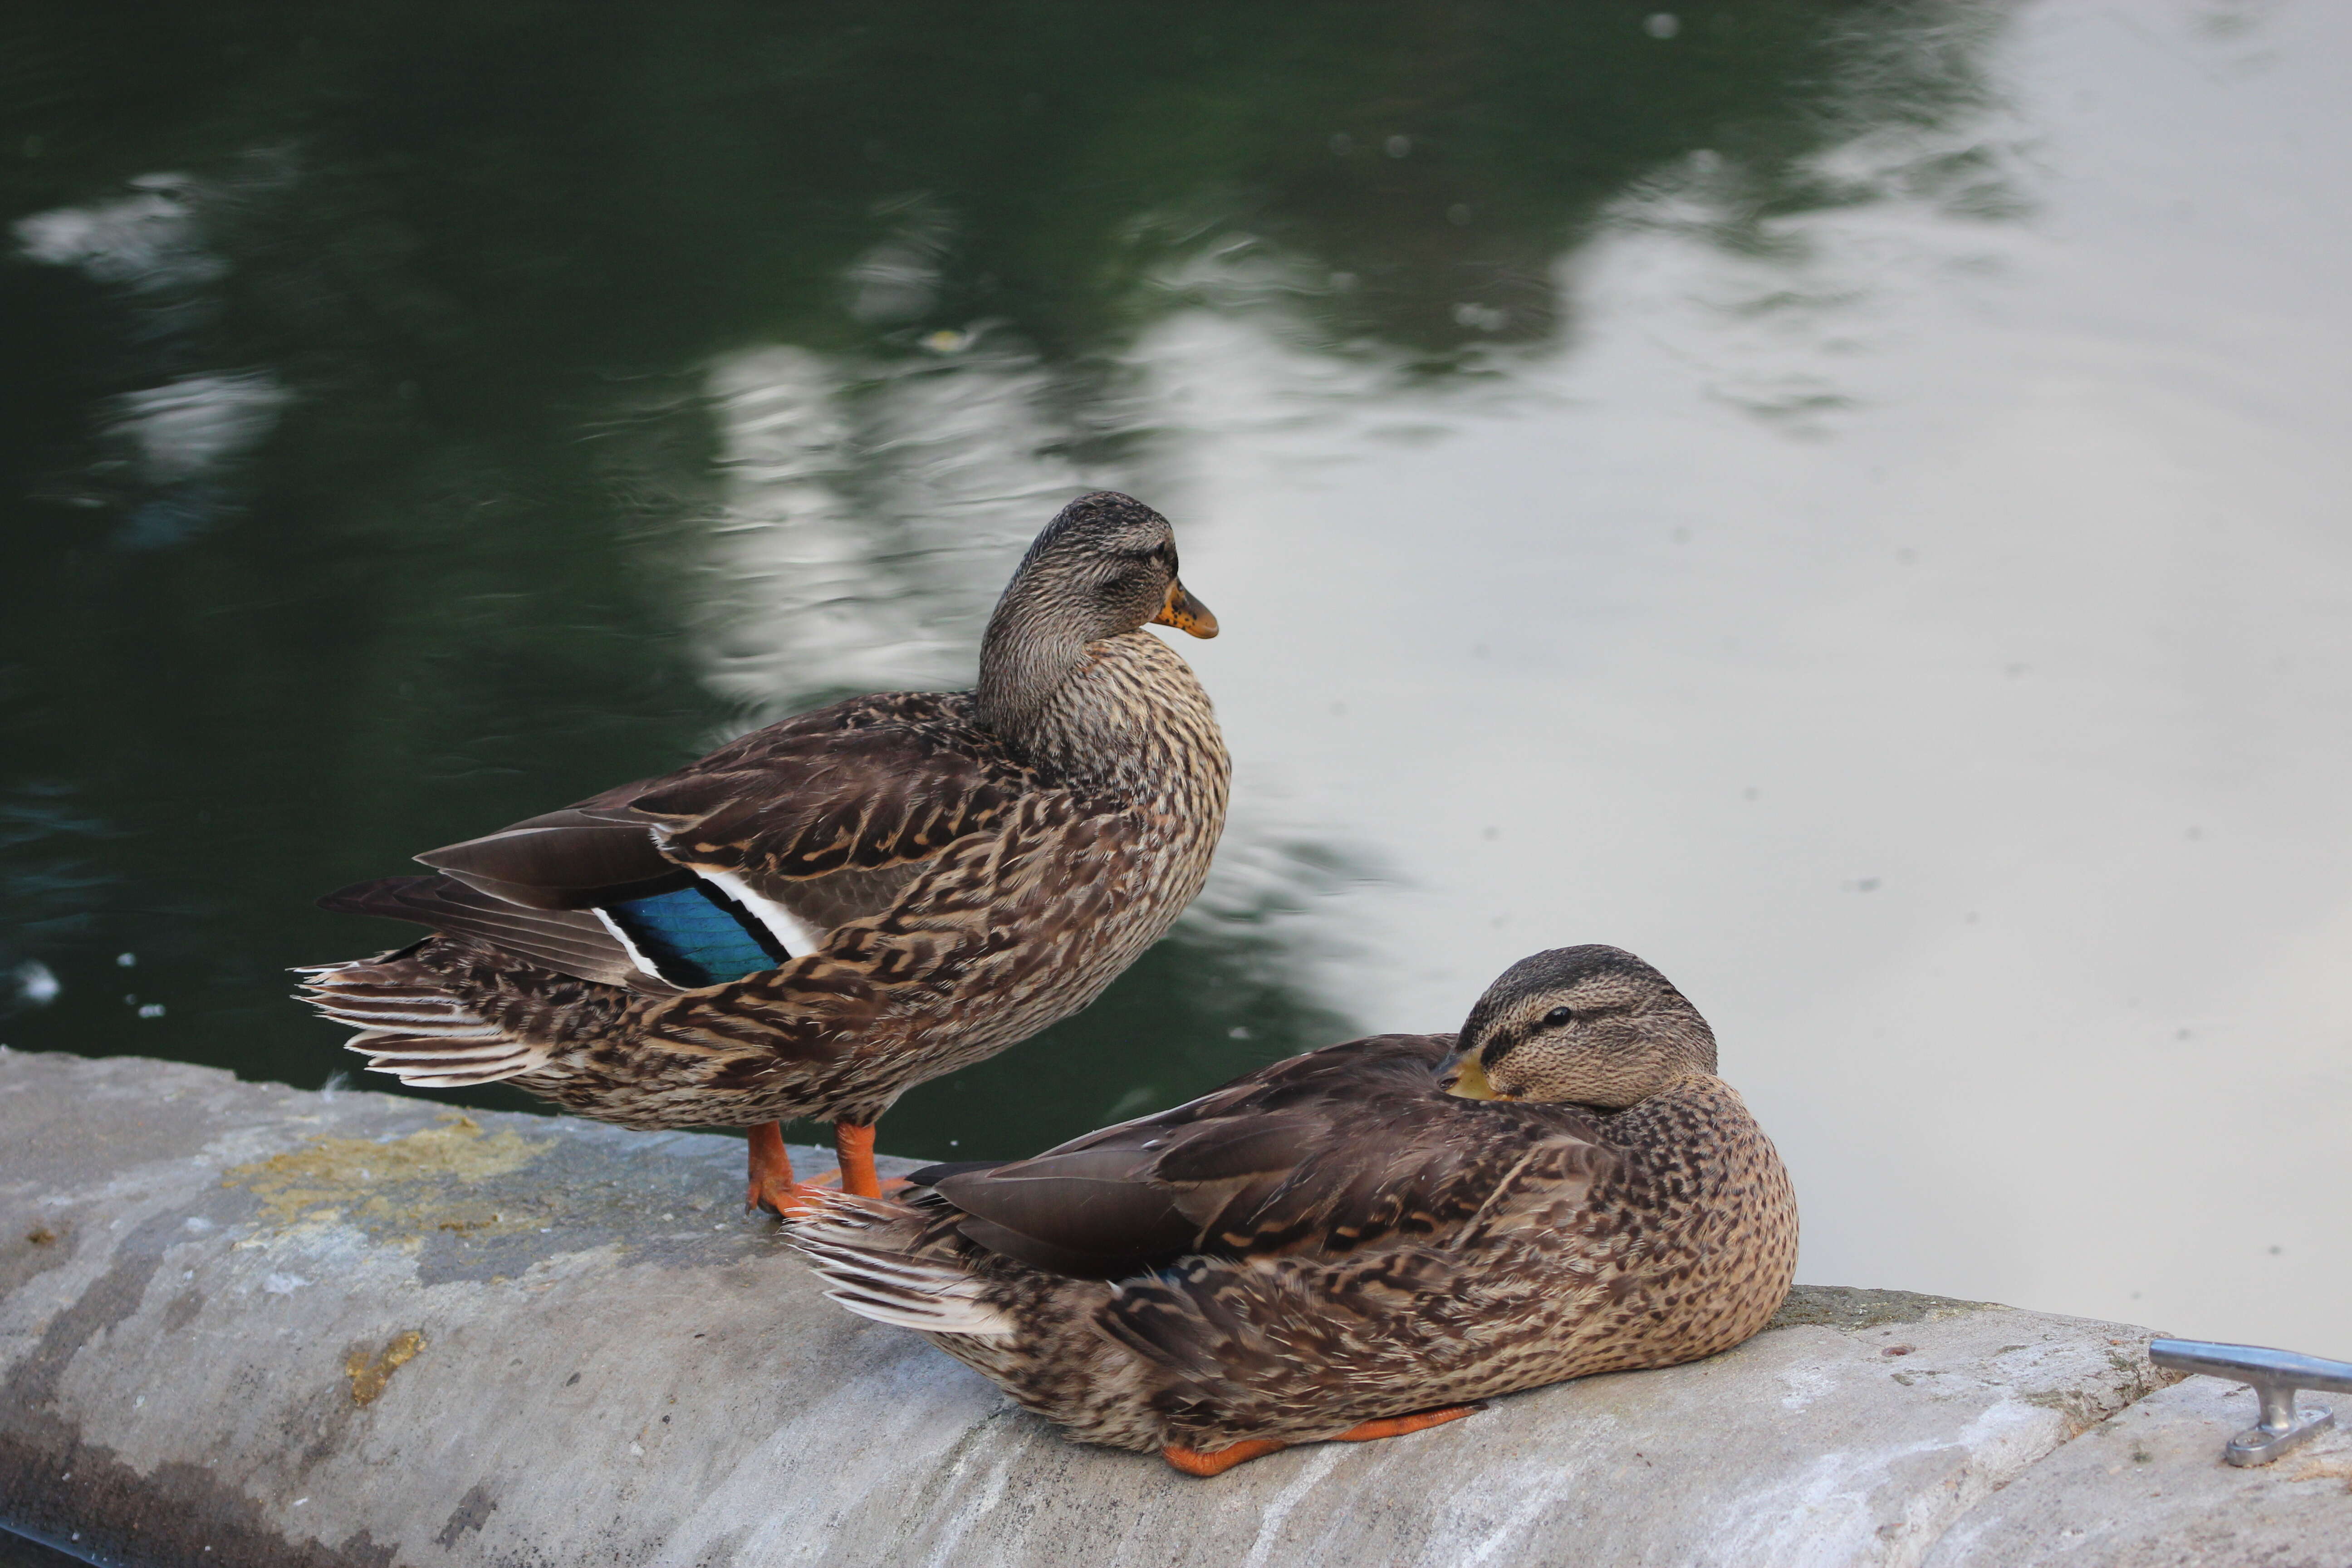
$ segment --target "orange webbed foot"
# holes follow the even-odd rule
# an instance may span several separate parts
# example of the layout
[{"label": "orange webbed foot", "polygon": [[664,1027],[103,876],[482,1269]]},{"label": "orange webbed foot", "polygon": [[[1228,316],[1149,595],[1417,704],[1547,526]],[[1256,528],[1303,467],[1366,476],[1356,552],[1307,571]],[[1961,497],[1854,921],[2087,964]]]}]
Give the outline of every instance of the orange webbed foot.
[{"label": "orange webbed foot", "polygon": [[814,1183],[786,1183],[763,1186],[755,1184],[747,1191],[746,1211],[759,1210],[781,1218],[790,1217],[816,1205],[820,1198],[833,1189]]},{"label": "orange webbed foot", "polygon": [[1368,1421],[1333,1436],[1334,1441],[1367,1441],[1403,1435],[1459,1419],[1482,1409],[1483,1405],[1475,1404],[1441,1407],[1402,1416]]},{"label": "orange webbed foot", "polygon": [[[1172,1445],[1163,1448],[1162,1457],[1171,1466],[1186,1474],[1202,1479],[1218,1475],[1239,1465],[1282,1449],[1289,1445],[1271,1439],[1248,1439],[1212,1452]],[[1408,1434],[1462,1418],[1486,1407],[1474,1404],[1442,1407],[1404,1415],[1367,1421],[1330,1437],[1334,1441],[1370,1441]]]},{"label": "orange webbed foot", "polygon": [[814,1206],[827,1192],[841,1191],[856,1196],[877,1197],[908,1189],[912,1184],[902,1178],[879,1179],[873,1161],[873,1127],[841,1122],[836,1129],[836,1143],[843,1163],[805,1181],[795,1179],[779,1123],[770,1123],[749,1129],[749,1177],[746,1198],[746,1210],[760,1209],[782,1216]]},{"label": "orange webbed foot", "polygon": [[1185,1474],[1198,1478],[1213,1477],[1247,1461],[1273,1453],[1288,1446],[1284,1442],[1267,1439],[1250,1439],[1208,1453],[1173,1444],[1163,1448],[1161,1457],[1173,1468]]},{"label": "orange webbed foot", "polygon": [[747,1210],[763,1210],[781,1217],[812,1206],[820,1189],[816,1184],[795,1180],[782,1138],[780,1124],[770,1123],[749,1130],[749,1171],[745,1203]]}]

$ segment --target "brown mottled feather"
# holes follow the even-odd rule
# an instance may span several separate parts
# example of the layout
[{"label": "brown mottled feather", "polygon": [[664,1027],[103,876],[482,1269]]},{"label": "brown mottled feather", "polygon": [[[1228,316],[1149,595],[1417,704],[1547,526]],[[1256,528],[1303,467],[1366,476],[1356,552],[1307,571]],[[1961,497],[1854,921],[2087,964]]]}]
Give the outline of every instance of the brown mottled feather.
[{"label": "brown mottled feather", "polygon": [[[1081,670],[1041,710],[1022,757],[975,721],[971,693],[901,693],[856,698],[753,732],[690,767],[422,858],[445,875],[347,889],[329,905],[417,920],[444,932],[414,951],[370,962],[369,975],[438,989],[461,1022],[489,1019],[517,1033],[510,1081],[585,1115],[630,1126],[749,1125],[804,1115],[871,1123],[908,1088],[1003,1049],[1085,1005],[1159,936],[1199,891],[1223,825],[1230,766],[1207,700],[1183,660],[1148,631],[1092,643]],[[513,918],[524,903],[552,917],[647,889],[688,865],[730,873],[823,935],[817,951],[722,984],[689,990],[625,979],[626,952],[585,913],[555,929]],[[343,967],[308,971],[312,1001],[335,1017]]]},{"label": "brown mottled feather", "polygon": [[1192,1104],[1087,1136],[1028,1162],[946,1175],[911,1205],[845,1202],[795,1223],[792,1233],[855,1310],[932,1331],[932,1341],[1082,1439],[1133,1449],[1221,1449],[1242,1440],[1313,1441],[1370,1421],[1600,1372],[1667,1364],[1723,1350],[1756,1332],[1786,1293],[1796,1255],[1794,1197],[1776,1153],[1731,1087],[1711,1074],[1685,1073],[1630,1109],[1606,1114],[1568,1104],[1465,1100],[1442,1093],[1433,1076],[1454,1036],[1386,1036],[1346,1043],[1266,1068]]},{"label": "brown mottled feather", "polygon": [[844,870],[876,870],[934,858],[960,837],[984,830],[1039,782],[1035,774],[972,719],[971,696],[963,693],[892,693],[858,698],[756,731],[677,774],[654,782],[627,803],[630,817],[659,823],[667,839],[667,853],[682,862],[789,879],[821,878]]}]

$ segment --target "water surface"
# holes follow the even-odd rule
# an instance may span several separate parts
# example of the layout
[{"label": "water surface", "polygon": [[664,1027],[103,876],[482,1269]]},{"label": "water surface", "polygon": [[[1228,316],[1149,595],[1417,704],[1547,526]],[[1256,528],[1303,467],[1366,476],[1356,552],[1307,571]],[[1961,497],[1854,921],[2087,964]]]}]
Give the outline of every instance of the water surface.
[{"label": "water surface", "polygon": [[1726,1064],[1789,1156],[1806,1210],[1805,1277],[1942,1291],[2342,1352],[2352,1104],[2346,528],[2346,17],[2323,5],[2121,7],[1745,4],[1738,6],[1198,5],[1177,10],[682,5],[585,29],[551,5],[56,9],[4,40],[0,433],[0,961],[12,1046],[176,1057],[307,1085],[350,1068],[339,1034],[286,1001],[286,967],[405,939],[309,901],[409,855],[685,760],[741,728],[857,689],[968,683],[982,620],[1030,532],[1080,488],[1130,489],[1178,521],[1187,574],[1227,629],[1184,649],[1216,698],[1237,760],[1234,821],[1202,905],[1091,1011],[989,1064],[909,1094],[883,1136],[910,1154],[1017,1154],[1355,1030],[1451,1027],[1496,971],[1538,947],[1610,940],[1657,962],[1717,1022]]}]

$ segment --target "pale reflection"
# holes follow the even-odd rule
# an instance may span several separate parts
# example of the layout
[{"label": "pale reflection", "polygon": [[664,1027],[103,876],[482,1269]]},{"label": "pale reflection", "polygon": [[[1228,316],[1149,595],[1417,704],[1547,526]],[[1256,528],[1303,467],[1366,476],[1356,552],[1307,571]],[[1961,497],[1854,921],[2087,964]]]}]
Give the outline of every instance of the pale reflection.
[{"label": "pale reflection", "polygon": [[[264,159],[247,160],[238,188],[211,187],[183,173],[156,173],[128,181],[134,194],[115,200],[32,214],[12,226],[23,258],[47,266],[75,268],[132,302],[139,352],[152,376],[193,357],[203,331],[217,321],[230,266],[206,238],[204,209],[249,196],[283,176]],[[84,506],[123,505],[127,514],[113,536],[117,545],[149,550],[181,542],[210,523],[227,504],[213,472],[253,449],[269,434],[290,395],[278,374],[267,368],[246,367],[181,374],[104,399],[94,422],[110,450],[73,489]]]},{"label": "pale reflection", "polygon": [[971,684],[980,634],[998,595],[1034,532],[1072,493],[1132,479],[1069,461],[1053,450],[1067,434],[1045,410],[1055,381],[1033,357],[1011,349],[956,345],[954,353],[906,363],[843,359],[782,345],[730,355],[709,367],[707,386],[720,426],[724,505],[711,544],[706,647],[714,685],[763,713],[803,706],[815,694],[863,689],[958,688]]},{"label": "pale reflection", "polygon": [[140,176],[128,182],[139,194],[87,206],[62,208],[21,218],[13,227],[25,258],[47,265],[79,266],[99,281],[144,291],[193,288],[218,280],[227,270],[226,264],[205,245],[195,219],[195,182],[186,174],[165,173]]},{"label": "pale reflection", "polygon": [[114,430],[136,450],[140,479],[157,487],[184,483],[251,447],[268,432],[288,395],[273,375],[260,372],[192,375],[156,387],[124,395],[116,400]]},{"label": "pale reflection", "polygon": [[[1702,152],[1627,193],[1554,282],[1586,325],[1569,352],[1513,349],[1468,378],[1417,379],[1402,355],[1310,350],[1321,285],[1260,245],[1192,257],[1160,281],[1199,305],[1161,321],[1122,358],[1115,384],[1230,635],[1190,654],[1218,697],[1244,781],[1219,887],[1274,898],[1299,867],[1266,847],[1302,839],[1362,847],[1288,908],[1285,982],[1381,1027],[1446,1027],[1502,963],[1544,944],[1607,939],[1659,962],[1717,1021],[1729,1070],[1781,1139],[1807,1204],[1807,1272],[2326,1348],[2352,1266],[2331,1238],[2352,1155],[2334,1126],[2352,1103],[2339,961],[2352,926],[2341,816],[2352,741],[2312,717],[2345,710],[2352,563],[2329,501],[2350,476],[2333,435],[2285,408],[2340,409],[2333,285],[2277,258],[2329,253],[2344,237],[2331,214],[2272,215],[2298,237],[2252,251],[2179,215],[2241,198],[2250,144],[2305,167],[2326,153],[2294,142],[2285,60],[2253,91],[2176,68],[2172,39],[2044,12],[2007,46],[2019,90],[1906,128],[1878,123],[1813,160],[1832,203],[1763,212],[1721,157]],[[729,618],[719,678],[744,692],[962,679],[986,609],[1035,516],[1081,485],[1145,481],[1076,459],[1053,377],[1002,345],[954,363],[882,369],[772,350],[718,367],[732,480],[720,572],[774,601]],[[2071,106],[2122,59],[2144,78],[2131,104],[2087,121]],[[2116,158],[2162,163],[2168,197],[2117,202]],[[1141,1109],[1146,1082],[1105,1112]]]},{"label": "pale reflection", "polygon": [[1282,672],[1220,680],[1226,723],[1257,797],[1389,857],[1398,879],[1324,906],[1358,948],[1326,963],[1323,984],[1385,1027],[1449,1027],[1486,974],[1535,946],[1608,939],[1652,957],[1717,1020],[1730,1072],[1780,1138],[1806,1200],[1808,1278],[1874,1280],[2325,1349],[2352,1274],[2338,1211],[2352,1177],[2344,954],[2352,926],[2345,816],[2352,689],[2352,552],[2340,523],[2343,297],[2323,265],[2345,240],[2339,207],[2273,205],[2270,193],[2324,186],[2349,147],[2317,65],[2352,41],[2341,13],[2300,10],[2301,47],[2204,68],[2181,59],[2191,37],[2045,11],[2008,47],[2018,101],[1908,146],[1884,134],[1828,158],[1869,200],[1761,225],[1766,247],[1723,247],[1710,226],[1657,221],[1673,192],[1630,199],[1622,228],[1577,261],[1584,340],[1483,408],[1437,387],[1385,396],[1377,415],[1284,417],[1332,382],[1329,364],[1219,321],[1171,323],[1141,353],[1196,408],[1184,456],[1209,531],[1202,580],[1243,581],[1231,622],[1267,631],[1211,655]]}]

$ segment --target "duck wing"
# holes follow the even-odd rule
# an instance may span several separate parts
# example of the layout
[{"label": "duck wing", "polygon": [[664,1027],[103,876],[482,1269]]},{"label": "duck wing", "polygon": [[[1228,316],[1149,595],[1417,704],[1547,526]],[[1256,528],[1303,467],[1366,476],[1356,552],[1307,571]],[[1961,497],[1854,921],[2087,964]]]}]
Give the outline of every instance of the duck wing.
[{"label": "duck wing", "polygon": [[1144,1279],[1125,1281],[1091,1316],[1097,1332],[1139,1355],[1160,1373],[1149,1401],[1177,1430],[1216,1446],[1221,1433],[1294,1429],[1306,1412],[1328,1433],[1464,1396],[1433,1391],[1464,1387],[1469,1397],[1481,1397],[1495,1385],[1494,1363],[1546,1350],[1564,1317],[1607,1300],[1606,1269],[1566,1269],[1549,1249],[1524,1239],[1495,1250],[1408,1245],[1361,1252],[1330,1261],[1301,1258],[1241,1260],[1192,1257]]},{"label": "duck wing", "polygon": [[781,904],[801,931],[779,933],[786,947],[799,952],[814,942],[793,941],[887,907],[924,863],[966,835],[985,829],[1034,783],[1024,768],[971,720],[969,695],[916,693],[856,698],[751,732],[679,772],[613,788],[575,805],[415,857],[446,875],[509,903],[553,910],[599,908],[686,889],[698,874],[766,918]]},{"label": "duck wing", "polygon": [[958,1229],[976,1246],[1055,1272],[1097,1279],[1133,1275],[1190,1254],[1215,1258],[1337,1258],[1374,1246],[1410,1241],[1445,1247],[1510,1224],[1539,1193],[1545,1208],[1579,1200],[1613,1159],[1587,1114],[1567,1106],[1464,1101],[1439,1091],[1433,1071],[1451,1044],[1451,1036],[1387,1036],[1349,1042],[1276,1064],[1185,1106],[1091,1134],[1030,1160],[940,1177],[935,1189],[966,1215]]},{"label": "duck wing", "polygon": [[642,967],[612,930],[592,913],[582,910],[539,908],[509,901],[446,875],[383,879],[354,884],[318,900],[328,910],[413,921],[443,932],[472,936],[554,973],[654,995],[677,995],[681,988]]},{"label": "duck wing", "polygon": [[692,874],[663,855],[647,823],[626,819],[628,803],[656,782],[641,780],[610,789],[578,804],[518,822],[489,835],[425,852],[414,858],[467,887],[509,905],[545,910],[583,910],[687,888]]},{"label": "duck wing", "polygon": [[683,771],[649,783],[613,818],[655,825],[671,862],[738,873],[754,883],[816,879],[849,871],[881,872],[929,860],[964,836],[985,830],[1036,783],[994,736],[972,721],[970,694],[911,693],[857,698],[752,732]]},{"label": "duck wing", "polygon": [[614,786],[580,802],[415,858],[440,874],[361,883],[320,900],[330,910],[400,919],[488,941],[526,961],[576,978],[666,995],[778,965],[821,946],[824,931],[890,907],[932,859],[964,837],[987,829],[1036,782],[971,715],[970,694],[899,693],[853,698],[751,732],[677,773]]}]

